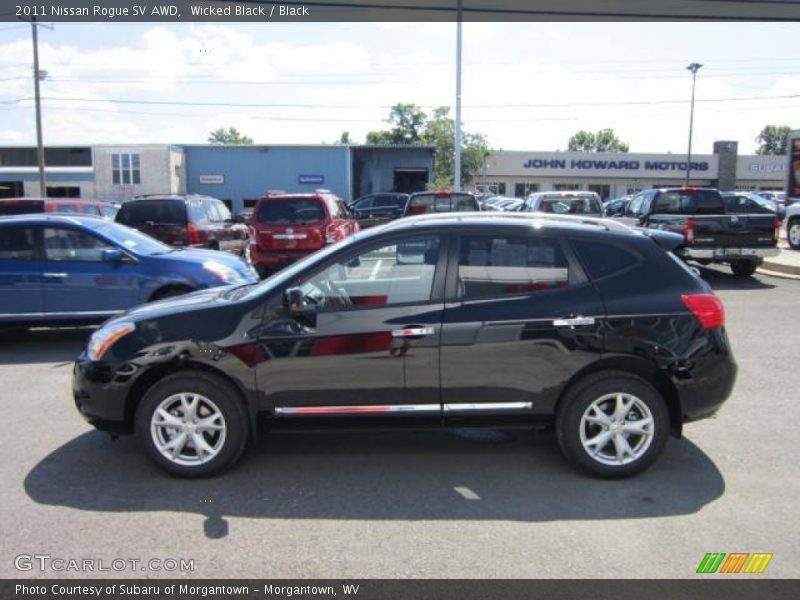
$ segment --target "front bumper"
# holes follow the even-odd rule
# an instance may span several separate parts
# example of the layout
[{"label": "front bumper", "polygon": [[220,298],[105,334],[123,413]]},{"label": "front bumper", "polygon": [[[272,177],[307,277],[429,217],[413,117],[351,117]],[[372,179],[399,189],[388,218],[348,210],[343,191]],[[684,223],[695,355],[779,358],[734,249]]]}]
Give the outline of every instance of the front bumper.
[{"label": "front bumper", "polygon": [[100,430],[116,433],[132,433],[132,422],[127,418],[125,402],[130,386],[130,373],[122,372],[115,366],[91,361],[82,356],[74,364],[72,383],[73,398],[78,411],[85,420]]},{"label": "front bumper", "polygon": [[686,247],[681,250],[681,254],[688,258],[703,260],[717,260],[722,261],[761,258],[776,256],[780,253],[778,247],[747,247],[743,248],[723,247],[702,248],[690,247]]}]

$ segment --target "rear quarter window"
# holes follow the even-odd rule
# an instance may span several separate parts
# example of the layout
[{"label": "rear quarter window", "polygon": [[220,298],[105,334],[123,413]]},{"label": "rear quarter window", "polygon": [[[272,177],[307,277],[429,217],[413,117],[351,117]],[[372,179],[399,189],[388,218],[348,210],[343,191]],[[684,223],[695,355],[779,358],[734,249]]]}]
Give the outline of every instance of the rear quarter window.
[{"label": "rear quarter window", "polygon": [[635,265],[640,261],[638,255],[615,244],[585,240],[573,239],[571,242],[588,273],[593,280],[598,279],[619,273]]},{"label": "rear quarter window", "polygon": [[722,196],[714,190],[672,190],[659,193],[653,202],[651,212],[656,213],[681,214],[719,214],[724,212],[724,202]]}]

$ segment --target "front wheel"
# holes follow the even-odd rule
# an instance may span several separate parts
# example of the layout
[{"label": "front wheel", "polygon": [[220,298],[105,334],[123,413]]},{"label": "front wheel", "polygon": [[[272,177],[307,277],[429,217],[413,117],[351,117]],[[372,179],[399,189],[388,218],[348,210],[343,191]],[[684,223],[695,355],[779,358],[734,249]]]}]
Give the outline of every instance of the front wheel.
[{"label": "front wheel", "polygon": [[791,248],[796,250],[800,249],[800,218],[794,218],[789,221],[787,228],[787,239],[789,244]]},{"label": "front wheel", "polygon": [[753,260],[742,260],[738,261],[730,262],[730,267],[734,275],[738,277],[748,277],[753,275],[758,267],[758,263]]},{"label": "front wheel", "polygon": [[593,476],[605,478],[623,478],[639,473],[653,464],[664,448],[669,434],[669,415],[664,401],[659,392],[643,379],[625,372],[609,371],[590,376],[571,389],[563,399],[556,417],[556,434],[563,453],[574,467]]},{"label": "front wheel", "polygon": [[240,458],[248,439],[247,415],[239,393],[232,385],[220,377],[199,371],[186,371],[167,376],[149,389],[139,405],[136,415],[136,432],[147,453],[155,463],[170,474],[181,477],[200,477],[219,473],[231,467]]}]

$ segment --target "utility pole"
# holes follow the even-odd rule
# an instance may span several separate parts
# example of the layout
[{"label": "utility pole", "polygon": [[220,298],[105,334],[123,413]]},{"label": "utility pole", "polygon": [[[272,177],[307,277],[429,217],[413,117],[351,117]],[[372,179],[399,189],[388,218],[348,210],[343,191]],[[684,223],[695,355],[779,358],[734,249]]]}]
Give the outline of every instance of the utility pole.
[{"label": "utility pole", "polygon": [[46,72],[40,71],[39,67],[38,48],[38,27],[43,26],[52,29],[52,26],[45,25],[37,23],[35,17],[30,20],[32,31],[33,55],[33,71],[35,98],[36,130],[40,196],[42,198],[46,197],[45,163],[42,130],[40,87],[40,81],[45,78]]},{"label": "utility pole", "polygon": [[455,169],[454,178],[454,191],[461,191],[461,140],[462,136],[461,131],[461,74],[462,52],[462,0],[457,0],[457,40],[456,63],[456,100],[455,123],[455,138],[454,142],[455,148],[454,165]]},{"label": "utility pole", "polygon": [[704,65],[697,63],[692,63],[685,68],[692,72],[692,84],[691,103],[690,114],[689,133],[687,157],[687,165],[685,181],[685,185],[689,186],[690,181],[691,167],[692,143],[693,127],[693,117],[695,97],[695,92],[696,72]]}]

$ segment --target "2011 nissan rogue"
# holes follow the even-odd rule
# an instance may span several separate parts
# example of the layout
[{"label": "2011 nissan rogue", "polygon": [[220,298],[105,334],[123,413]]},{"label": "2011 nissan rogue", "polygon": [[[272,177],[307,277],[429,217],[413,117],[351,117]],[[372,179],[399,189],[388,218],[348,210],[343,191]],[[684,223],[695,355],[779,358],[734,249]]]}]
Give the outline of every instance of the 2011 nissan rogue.
[{"label": "2011 nissan rogue", "polygon": [[260,283],[199,292],[141,306],[109,321],[95,333],[74,367],[73,396],[80,414],[102,431],[137,434],[150,457],[170,474],[193,477],[219,473],[235,464],[256,432],[256,416],[268,417],[272,429],[299,423],[311,427],[379,424],[411,427],[472,425],[554,427],[563,453],[572,464],[595,477],[625,477],[644,470],[659,456],[670,434],[680,435],[684,423],[712,415],[728,397],[737,371],[724,328],[724,307],[708,286],[669,251],[671,234],[664,240],[608,220],[508,213],[449,213],[406,218],[359,233],[303,259]]}]

